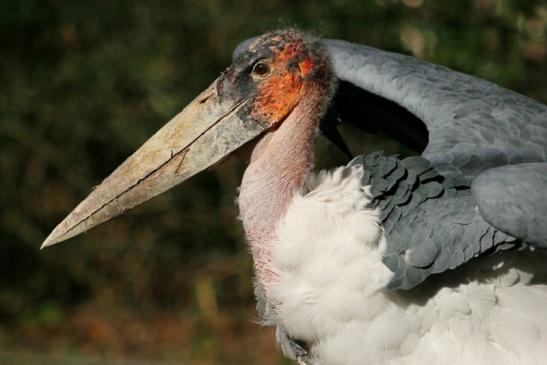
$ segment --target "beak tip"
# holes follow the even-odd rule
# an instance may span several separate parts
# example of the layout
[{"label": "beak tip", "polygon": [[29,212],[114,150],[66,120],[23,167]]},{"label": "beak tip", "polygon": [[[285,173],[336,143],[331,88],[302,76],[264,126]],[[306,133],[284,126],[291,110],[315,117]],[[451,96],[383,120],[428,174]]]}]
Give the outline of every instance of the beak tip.
[{"label": "beak tip", "polygon": [[42,250],[47,247],[51,246],[59,242],[55,239],[57,238],[52,232],[43,242],[40,248],[40,250]]},{"label": "beak tip", "polygon": [[67,239],[69,237],[65,237],[65,234],[57,232],[59,231],[59,226],[55,228],[43,242],[40,248],[40,250],[42,250],[47,247],[54,245]]}]

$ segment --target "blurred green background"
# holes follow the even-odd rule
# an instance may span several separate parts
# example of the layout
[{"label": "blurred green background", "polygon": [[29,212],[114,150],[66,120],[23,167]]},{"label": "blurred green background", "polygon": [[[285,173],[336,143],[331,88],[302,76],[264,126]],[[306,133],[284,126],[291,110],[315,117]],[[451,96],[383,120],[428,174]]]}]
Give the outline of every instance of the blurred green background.
[{"label": "blurred green background", "polygon": [[[81,199],[149,136],[211,82],[229,64],[233,48],[244,39],[279,27],[296,26],[324,35],[406,53],[482,77],[542,101],[547,102],[546,28],[547,6],[544,1],[498,0],[439,1],[417,0],[342,0],[324,1],[264,0],[205,0],[155,1],[133,0],[82,2],[59,0],[0,1],[0,146],[1,202],[0,227],[0,363],[7,364],[104,364],[109,362],[135,364],[286,364],[276,350],[273,331],[257,325],[252,289],[252,266],[237,217],[234,200],[243,165],[231,159],[221,166],[72,241],[44,251],[37,250],[45,236]],[[378,149],[400,153],[399,146],[381,136],[350,138],[353,151],[363,152]],[[319,167],[343,162],[345,158],[323,141],[318,142]]]}]

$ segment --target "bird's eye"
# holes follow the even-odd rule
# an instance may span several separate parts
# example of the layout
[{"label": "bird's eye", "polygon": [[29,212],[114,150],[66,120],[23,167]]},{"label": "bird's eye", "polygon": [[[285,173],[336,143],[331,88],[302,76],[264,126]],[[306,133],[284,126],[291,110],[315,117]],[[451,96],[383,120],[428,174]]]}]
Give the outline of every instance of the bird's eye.
[{"label": "bird's eye", "polygon": [[252,73],[254,74],[261,77],[266,76],[270,71],[270,67],[267,63],[263,62],[258,62],[253,66]]}]

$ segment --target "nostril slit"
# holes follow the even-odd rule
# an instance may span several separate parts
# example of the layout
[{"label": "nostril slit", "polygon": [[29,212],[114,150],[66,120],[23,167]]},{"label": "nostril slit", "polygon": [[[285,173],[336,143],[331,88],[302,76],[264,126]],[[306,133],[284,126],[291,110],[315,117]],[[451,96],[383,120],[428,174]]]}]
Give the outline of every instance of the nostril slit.
[{"label": "nostril slit", "polygon": [[210,97],[211,99],[212,94],[209,94],[207,95],[203,98],[199,100],[199,103],[202,104],[206,102]]}]

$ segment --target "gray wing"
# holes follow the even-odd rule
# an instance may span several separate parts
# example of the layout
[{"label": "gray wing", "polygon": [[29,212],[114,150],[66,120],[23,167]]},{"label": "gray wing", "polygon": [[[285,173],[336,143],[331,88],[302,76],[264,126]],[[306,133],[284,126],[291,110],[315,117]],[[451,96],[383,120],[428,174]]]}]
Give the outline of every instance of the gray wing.
[{"label": "gray wing", "polygon": [[486,81],[411,57],[339,40],[323,40],[333,63],[335,73],[340,80],[349,82],[369,92],[395,102],[423,121],[429,133],[429,142],[423,154],[441,174],[462,184],[468,184],[481,172],[491,167],[526,162],[547,161],[547,106],[541,103]]},{"label": "gray wing", "polygon": [[428,160],[420,156],[409,157],[403,160],[377,153],[356,157],[350,164],[358,164],[364,167],[363,185],[370,186],[370,194],[373,199],[369,207],[380,209],[382,224],[387,241],[383,262],[395,274],[387,287],[391,289],[409,289],[419,284],[431,275],[453,269],[486,252],[491,253],[523,245],[513,237],[494,227],[485,220],[476,208],[470,189],[458,189],[448,183],[435,169]]},{"label": "gray wing", "polygon": [[[337,40],[324,40],[338,78],[398,104],[420,119],[427,128],[429,140],[422,156],[442,178],[442,196],[430,200],[418,191],[433,184],[419,180],[411,189],[408,184],[397,185],[397,190],[383,192],[384,206],[380,203],[384,218],[388,245],[384,262],[396,275],[388,285],[392,288],[410,288],[418,284],[431,274],[452,269],[485,252],[494,252],[526,243],[547,249],[547,127],[547,106],[541,103],[486,81],[411,57]],[[404,193],[415,200],[405,204],[388,203]],[[379,186],[386,185],[380,180]]]},{"label": "gray wing", "polygon": [[547,249],[547,163],[525,163],[523,164],[497,167],[487,170],[479,175],[472,183],[472,192],[477,205],[482,216],[489,224],[506,233],[541,248]]}]

